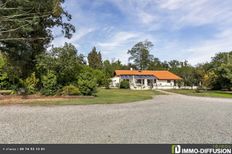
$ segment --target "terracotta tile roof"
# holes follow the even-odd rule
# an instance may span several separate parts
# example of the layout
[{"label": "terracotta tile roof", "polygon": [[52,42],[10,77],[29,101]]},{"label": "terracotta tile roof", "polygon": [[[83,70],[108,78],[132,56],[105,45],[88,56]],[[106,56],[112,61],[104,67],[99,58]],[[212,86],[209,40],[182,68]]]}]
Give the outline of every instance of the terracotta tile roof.
[{"label": "terracotta tile roof", "polygon": [[115,72],[116,76],[125,75],[152,75],[161,80],[171,80],[171,79],[176,80],[180,80],[183,79],[178,76],[168,71],[157,71],[143,70],[139,71],[141,70],[115,70]]},{"label": "terracotta tile roof", "polygon": [[154,74],[153,75],[159,79],[164,79],[162,80],[168,79],[166,80],[170,79],[177,80],[181,80],[182,78],[176,75],[175,74],[168,71],[154,71]]},{"label": "terracotta tile roof", "polygon": [[115,70],[115,72],[117,76],[120,75],[153,75],[154,71],[142,70],[141,71],[137,70]]}]

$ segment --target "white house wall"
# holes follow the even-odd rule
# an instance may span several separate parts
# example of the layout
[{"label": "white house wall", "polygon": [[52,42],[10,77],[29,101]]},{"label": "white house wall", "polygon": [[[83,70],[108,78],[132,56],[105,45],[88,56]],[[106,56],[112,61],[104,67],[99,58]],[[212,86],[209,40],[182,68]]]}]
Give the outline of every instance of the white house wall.
[{"label": "white house wall", "polygon": [[170,80],[170,83],[168,83],[168,80],[157,80],[156,84],[157,82],[157,86],[174,86],[174,80]]},{"label": "white house wall", "polygon": [[134,83],[133,79],[131,79],[129,80],[130,84],[130,89],[135,90],[148,90],[152,88],[148,86],[147,79],[144,79],[144,85],[140,87],[136,86],[134,86],[134,85],[133,81]]},{"label": "white house wall", "polygon": [[113,87],[117,87],[120,83],[120,77],[117,77],[117,76],[110,79],[112,80],[111,85]]},{"label": "white house wall", "polygon": [[[177,87],[179,86],[174,86],[174,82],[175,82],[174,80],[170,80],[170,83],[168,83],[168,80],[156,80],[156,83],[153,84],[153,88],[151,89],[197,89],[197,87],[196,86],[192,87],[187,86]],[[111,85],[112,89],[114,86],[115,88],[119,86],[121,80],[122,80],[121,78],[116,76],[116,77],[111,78],[112,82],[111,81]],[[139,87],[132,86],[134,85],[132,84],[131,84],[133,80],[130,80],[130,89],[135,90],[147,90],[151,88],[149,87],[143,86],[143,88]],[[146,85],[148,84],[144,82],[148,82],[147,81],[143,82],[145,83]]]},{"label": "white house wall", "polygon": [[178,87],[176,86],[174,86],[174,80],[170,80],[169,84],[168,81],[169,80],[156,80],[156,82],[153,87],[153,89],[178,89]]}]

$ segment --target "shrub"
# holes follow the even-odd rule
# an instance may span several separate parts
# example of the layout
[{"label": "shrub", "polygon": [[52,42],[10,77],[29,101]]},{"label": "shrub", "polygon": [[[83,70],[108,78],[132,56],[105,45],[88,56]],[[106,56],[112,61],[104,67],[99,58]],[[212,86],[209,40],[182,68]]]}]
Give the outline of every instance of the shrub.
[{"label": "shrub", "polygon": [[128,80],[124,80],[120,82],[120,88],[123,89],[129,89],[130,88],[129,81]]},{"label": "shrub", "polygon": [[23,85],[26,91],[25,90],[26,94],[34,94],[36,91],[36,86],[39,80],[39,79],[36,78],[35,73],[32,73],[31,76],[27,77],[26,79],[22,81],[23,83]]},{"label": "shrub", "polygon": [[89,72],[83,72],[85,73],[81,73],[79,76],[78,81],[77,83],[79,88],[82,95],[95,95],[97,88],[97,82],[95,77]]},{"label": "shrub", "polygon": [[2,73],[0,70],[0,89],[5,89],[3,88],[9,87],[10,83],[9,85],[8,77],[7,73]]},{"label": "shrub", "polygon": [[8,75],[5,69],[6,65],[6,61],[7,62],[5,57],[1,54],[1,50],[0,53],[0,89],[7,89],[9,86],[10,85]]},{"label": "shrub", "polygon": [[43,87],[41,91],[43,95],[54,95],[57,88],[56,89],[57,83],[57,79],[56,75],[52,72],[48,72],[47,75],[42,76],[41,80],[42,82]]},{"label": "shrub", "polygon": [[85,66],[82,71],[84,72],[88,72],[92,74],[95,78],[97,83],[97,86],[104,86],[104,83],[105,73],[101,70],[90,68],[92,67]]},{"label": "shrub", "polygon": [[80,91],[79,88],[73,85],[67,85],[69,86],[65,86],[62,88],[61,95],[80,95]]},{"label": "shrub", "polygon": [[110,76],[109,78],[106,74],[103,79],[103,85],[106,89],[110,89],[110,85],[111,81]]},{"label": "shrub", "polygon": [[196,90],[195,88],[195,92],[198,93],[202,93],[207,90],[203,87],[202,86],[198,86]]},{"label": "shrub", "polygon": [[105,75],[103,71],[99,70],[94,70],[90,73],[92,73],[96,79],[97,85],[98,86],[105,86]]}]

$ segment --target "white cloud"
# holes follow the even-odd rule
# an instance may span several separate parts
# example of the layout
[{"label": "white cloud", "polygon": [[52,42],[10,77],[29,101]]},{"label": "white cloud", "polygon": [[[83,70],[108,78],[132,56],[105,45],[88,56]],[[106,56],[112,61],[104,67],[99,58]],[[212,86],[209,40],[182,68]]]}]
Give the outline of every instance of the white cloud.
[{"label": "white cloud", "polygon": [[[52,43],[55,46],[63,46],[65,42],[75,44],[73,45],[79,46],[77,42],[81,39],[85,37],[87,35],[95,30],[94,28],[81,28],[75,33],[74,33],[72,38],[70,39],[64,38],[64,36],[59,35],[59,37],[55,37]],[[57,30],[56,32],[58,33]]]},{"label": "white cloud", "polygon": [[192,5],[190,4],[195,3],[195,1],[192,1],[192,2],[188,0],[183,0],[185,1],[181,0],[159,0],[157,3],[161,8],[170,10],[174,10],[182,8],[184,5],[188,4]]},{"label": "white cloud", "polygon": [[155,42],[155,40],[151,35],[142,33],[140,32],[132,32],[120,31],[122,32],[117,32],[113,37],[109,38],[109,40],[105,42],[98,42],[97,44],[97,48],[101,50],[103,55],[106,59],[120,59],[123,63],[127,63],[129,55],[127,55],[127,50],[133,47],[133,45],[134,45],[140,41],[143,41],[147,39],[153,42]]},{"label": "white cloud", "polygon": [[156,20],[157,22],[158,16],[152,12],[154,8],[151,9],[151,8],[154,3],[154,1],[150,0],[112,0],[112,1],[127,17],[131,18],[132,21],[136,21],[141,24],[148,25],[153,23],[153,25]]},{"label": "white cloud", "polygon": [[198,64],[196,63],[210,61],[211,59],[216,53],[221,52],[225,52],[232,51],[232,43],[231,45],[232,39],[232,31],[225,30],[221,32],[216,36],[216,37],[210,40],[207,40],[201,44],[200,44],[197,46],[187,49],[187,53],[189,53],[189,56],[188,61],[193,64]]},{"label": "white cloud", "polygon": [[[215,0],[199,0],[195,1],[189,0],[159,0],[157,3],[161,13],[165,12],[166,15],[161,18],[163,18],[162,22],[163,28],[169,25],[169,29],[174,33],[184,28],[203,26],[214,26],[216,30],[211,30],[211,38],[207,37],[204,39],[200,38],[192,43],[192,45],[188,46],[180,41],[185,38],[175,38],[178,40],[172,40],[172,42],[166,42],[165,46],[166,47],[162,46],[163,52],[162,50],[163,57],[167,56],[165,57],[182,60],[187,59],[190,63],[195,64],[202,62],[209,61],[216,53],[221,52],[232,51],[232,33],[231,29],[232,21],[232,5],[230,0],[219,1]],[[192,37],[187,33],[185,37]],[[165,23],[169,23],[166,26]]]},{"label": "white cloud", "polygon": [[[194,64],[208,60],[217,52],[231,50],[232,34],[231,30],[232,20],[232,5],[231,0],[225,0],[221,1],[215,0],[137,0],[104,0],[93,2],[89,6],[90,10],[86,10],[85,5],[82,8],[82,4],[89,3],[85,0],[81,0],[78,2],[75,0],[70,0],[70,4],[68,9],[71,7],[74,11],[72,12],[78,31],[71,40],[67,40],[77,45],[80,43],[80,47],[85,46],[84,51],[88,51],[86,44],[95,45],[103,52],[103,56],[110,59],[114,57],[126,62],[127,56],[126,52],[137,42],[147,39],[151,41],[155,44],[154,49],[155,50],[154,55],[163,60],[177,59],[182,60],[186,59]],[[94,8],[102,7],[103,10],[102,4],[108,4],[110,2],[120,10],[120,14],[111,14],[122,18],[124,19],[118,24],[112,23],[108,20],[104,22],[104,17],[99,16],[98,12],[94,12]],[[56,45],[62,45],[66,40],[62,37],[55,39],[54,41]],[[194,39],[190,39],[192,36],[191,28],[198,34],[194,34]],[[203,29],[207,29],[205,37],[201,33]],[[84,37],[87,35],[92,32],[93,37]],[[80,24],[83,28],[79,28]],[[193,41],[191,43],[187,41]]]},{"label": "white cloud", "polygon": [[147,24],[145,25],[153,23],[156,19],[156,22],[158,20],[157,17],[154,16],[146,12],[141,10],[141,11],[138,12],[138,15],[142,23]]},{"label": "white cloud", "polygon": [[189,0],[161,0],[157,3],[162,10],[167,12],[166,20],[170,20],[173,25],[174,29],[179,29],[185,26],[199,26],[208,24],[227,25],[232,23],[232,12],[231,1],[227,0],[226,0],[219,2],[216,0],[199,0],[195,1]]},{"label": "white cloud", "polygon": [[101,43],[101,42],[97,44],[100,48],[106,51],[110,51],[117,48],[121,46],[121,47],[126,45],[133,39],[137,38],[139,35],[135,33],[129,32],[119,32],[113,36],[108,42]]},{"label": "white cloud", "polygon": [[[137,21],[153,30],[153,26],[161,28],[163,26],[170,25],[170,29],[176,30],[186,26],[199,26],[209,24],[232,24],[232,9],[230,0],[226,0],[218,2],[218,0],[194,0],[196,1],[190,0],[135,0],[111,0],[125,15],[133,21]],[[160,24],[162,26],[156,26]]]}]

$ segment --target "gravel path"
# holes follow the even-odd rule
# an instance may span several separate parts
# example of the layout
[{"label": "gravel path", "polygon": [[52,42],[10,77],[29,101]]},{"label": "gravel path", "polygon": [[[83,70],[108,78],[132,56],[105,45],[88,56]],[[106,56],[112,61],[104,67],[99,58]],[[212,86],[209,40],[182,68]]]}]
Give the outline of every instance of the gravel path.
[{"label": "gravel path", "polygon": [[140,102],[124,104],[105,105],[67,106],[28,106],[18,105],[0,106],[0,143],[232,143],[232,99],[205,98],[174,94],[172,95],[160,95],[151,100]]}]

